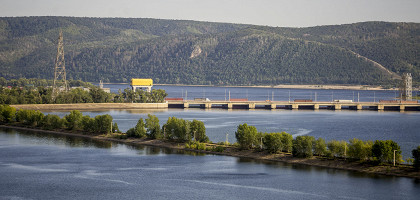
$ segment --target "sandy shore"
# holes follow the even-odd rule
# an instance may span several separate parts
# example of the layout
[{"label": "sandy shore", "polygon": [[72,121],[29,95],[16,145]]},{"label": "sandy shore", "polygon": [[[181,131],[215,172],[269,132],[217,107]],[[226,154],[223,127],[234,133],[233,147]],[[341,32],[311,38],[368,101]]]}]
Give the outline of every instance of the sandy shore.
[{"label": "sandy shore", "polygon": [[27,104],[9,105],[12,107],[19,109],[42,110],[95,110],[120,109],[168,109],[168,103],[81,103],[77,104]]},{"label": "sandy shore", "polygon": [[[131,145],[141,145],[187,151],[198,152],[203,153],[238,157],[266,161],[281,162],[293,164],[298,164],[345,170],[355,171],[359,172],[383,175],[406,177],[420,179],[420,172],[414,171],[412,166],[406,165],[398,165],[394,167],[389,165],[375,166],[367,163],[353,162],[342,159],[334,159],[336,160],[314,157],[309,159],[301,158],[296,158],[291,155],[286,153],[280,154],[271,154],[254,150],[239,150],[237,147],[227,146],[223,152],[216,152],[201,150],[186,149],[183,143],[172,142],[161,140],[139,139],[118,139],[101,135],[94,136],[92,135],[85,135],[64,131],[49,131],[45,130],[12,126],[0,125],[0,127],[29,131],[34,131],[69,136],[87,138],[104,141],[110,141],[123,143]],[[217,144],[206,144],[209,146],[214,146]]]},{"label": "sandy shore", "polygon": [[260,86],[256,85],[252,86],[227,86],[207,85],[194,85],[174,84],[154,84],[157,86],[161,85],[162,86],[184,86],[189,87],[187,86],[196,87],[238,87],[259,88],[272,88],[293,89],[326,89],[347,90],[396,90],[399,88],[393,89],[385,89],[380,86],[362,85],[280,85]]}]

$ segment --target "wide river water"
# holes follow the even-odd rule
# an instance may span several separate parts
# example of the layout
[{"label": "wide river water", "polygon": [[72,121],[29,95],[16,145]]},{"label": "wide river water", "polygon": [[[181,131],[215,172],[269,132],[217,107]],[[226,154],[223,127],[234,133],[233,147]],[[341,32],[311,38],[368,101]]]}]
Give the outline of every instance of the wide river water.
[{"label": "wide river water", "polygon": [[[347,171],[278,163],[260,162],[224,156],[206,155],[192,155],[188,153],[148,147],[135,147],[118,143],[102,142],[70,137],[1,129],[0,134],[0,199],[133,199],[369,199],[417,199],[420,192],[420,183],[414,179],[372,175]],[[161,125],[165,123],[168,117],[173,116],[189,120],[198,119],[205,123],[207,134],[213,142],[225,141],[228,133],[229,142],[235,142],[234,133],[238,125],[244,123],[255,126],[261,132],[275,132],[286,131],[294,136],[309,135],[326,139],[347,140],[357,138],[365,140],[394,140],[402,147],[404,159],[411,156],[411,150],[420,145],[420,112],[369,111],[293,110],[278,110],[170,109],[163,110],[119,110],[87,111],[82,113],[92,117],[101,114],[111,114],[121,130],[125,131],[134,126],[139,118],[146,118],[149,113],[159,117]],[[231,93],[231,98],[248,98],[252,100],[263,100],[272,97],[289,99],[289,90],[281,89],[188,87],[160,86],[168,92],[170,97],[182,97],[187,98],[202,97],[214,99],[224,99],[225,94]],[[363,101],[395,98],[395,93],[391,91],[305,90],[290,90],[291,98],[306,98],[302,95],[317,95],[318,100],[339,99],[352,99],[353,95],[365,98]],[[63,116],[69,112],[42,111]],[[110,88],[114,91],[126,86],[117,85]]]}]

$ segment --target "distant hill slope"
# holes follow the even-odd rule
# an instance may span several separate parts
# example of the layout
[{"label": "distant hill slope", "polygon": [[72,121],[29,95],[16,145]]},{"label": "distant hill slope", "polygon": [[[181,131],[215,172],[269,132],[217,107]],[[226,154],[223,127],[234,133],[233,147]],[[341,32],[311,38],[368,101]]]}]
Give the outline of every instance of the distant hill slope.
[{"label": "distant hill slope", "polygon": [[71,79],[80,79],[84,81],[125,82],[134,77],[151,77],[158,83],[237,85],[315,84],[395,84],[395,79],[404,72],[412,72],[414,81],[420,82],[420,24],[406,23],[370,22],[336,26],[324,26],[308,28],[280,28],[234,24],[171,20],[104,18],[39,17],[21,17],[17,18],[0,18],[0,76],[8,79],[23,77],[52,79],[56,47],[56,40],[60,27],[63,31],[65,48],[67,76]]}]

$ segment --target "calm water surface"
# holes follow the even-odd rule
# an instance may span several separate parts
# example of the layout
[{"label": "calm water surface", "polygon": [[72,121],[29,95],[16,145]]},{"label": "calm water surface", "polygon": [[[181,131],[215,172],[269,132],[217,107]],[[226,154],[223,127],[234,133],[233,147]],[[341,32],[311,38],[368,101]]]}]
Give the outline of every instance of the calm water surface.
[{"label": "calm water surface", "polygon": [[0,129],[0,199],[405,199],[417,199],[420,192],[420,184],[413,179],[370,175],[340,170],[265,162],[256,162],[232,157],[209,155],[191,155],[164,149],[144,147],[135,147],[117,143],[101,142],[78,138]]},{"label": "calm water surface", "polygon": [[[144,147],[135,147],[117,143],[101,142],[78,138],[0,129],[0,199],[199,199],[418,199],[420,192],[420,183],[414,179],[382,176],[305,166],[253,161],[231,157],[208,155],[196,155],[164,149]],[[135,126],[139,118],[147,118],[147,114],[153,114],[159,117],[161,126],[172,116],[189,120],[198,119],[205,123],[207,134],[213,142],[226,141],[226,133],[230,142],[235,142],[234,132],[239,124],[246,123],[255,126],[261,132],[277,132],[286,131],[294,136],[309,135],[330,140],[348,140],[354,138],[366,140],[394,140],[402,147],[404,159],[411,156],[411,150],[420,145],[420,112],[335,111],[325,110],[314,111],[271,110],[175,109],[162,110],[120,110],[86,111],[82,114],[92,116],[110,114],[123,132]],[[231,98],[247,98],[251,100],[261,100],[316,99],[320,101],[329,101],[333,99],[348,99],[364,101],[377,101],[381,99],[393,99],[397,94],[393,91],[307,90],[243,88],[195,87],[157,86],[167,91],[170,97],[224,99],[231,91]],[[127,85],[111,85],[111,91],[127,88]],[[42,111],[63,116],[69,112]]]},{"label": "calm water surface", "polygon": [[[396,112],[388,111],[384,112],[372,111],[337,111],[323,110],[317,111],[305,110],[237,110],[213,109],[209,110],[199,109],[168,109],[164,110],[123,110],[89,111],[83,112],[84,115],[88,115],[92,117],[97,115],[110,114],[118,125],[121,131],[125,132],[136,125],[137,121],[141,118],[146,119],[148,114],[155,114],[160,120],[160,124],[163,125],[169,117],[176,116],[174,117],[190,120],[196,119],[204,122],[206,129],[206,133],[213,142],[225,141],[227,133],[229,142],[235,142],[235,132],[239,124],[246,123],[255,127],[262,132],[279,132],[284,131],[290,133],[295,137],[299,135],[310,135],[316,138],[323,137],[326,141],[333,140],[343,140],[347,141],[353,138],[358,138],[364,140],[394,140],[401,146],[403,153],[403,158],[411,157],[411,150],[420,145],[420,112]],[[64,116],[70,112],[44,112]]]}]

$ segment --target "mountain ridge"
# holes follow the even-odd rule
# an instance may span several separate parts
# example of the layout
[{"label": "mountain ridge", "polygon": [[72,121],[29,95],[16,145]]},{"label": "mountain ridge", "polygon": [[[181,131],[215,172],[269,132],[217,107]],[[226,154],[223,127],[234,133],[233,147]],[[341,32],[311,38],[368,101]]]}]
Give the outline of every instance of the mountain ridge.
[{"label": "mountain ridge", "polygon": [[43,17],[23,17],[13,18],[1,17],[0,22],[0,76],[10,79],[23,77],[30,78],[52,78],[58,31],[63,30],[68,78],[85,81],[126,82],[133,77],[149,77],[154,79],[156,83],[179,84],[222,85],[267,85],[290,84],[366,84],[377,85],[386,84],[395,86],[400,75],[405,72],[412,72],[415,85],[420,79],[420,23],[365,22],[352,24],[296,28],[273,27],[237,24],[176,20],[109,18]]}]

